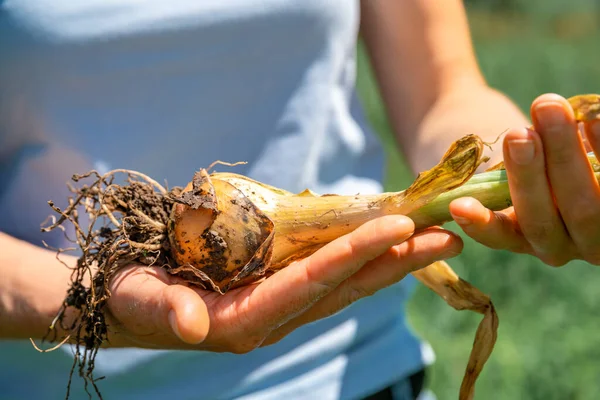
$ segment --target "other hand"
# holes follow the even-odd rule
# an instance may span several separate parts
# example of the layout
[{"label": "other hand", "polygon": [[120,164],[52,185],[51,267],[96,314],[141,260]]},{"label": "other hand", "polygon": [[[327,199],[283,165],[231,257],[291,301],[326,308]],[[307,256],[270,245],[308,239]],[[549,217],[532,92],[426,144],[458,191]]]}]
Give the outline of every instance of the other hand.
[{"label": "other hand", "polygon": [[534,126],[530,129],[512,129],[506,134],[503,144],[503,154],[513,206],[500,212],[493,212],[485,208],[477,200],[470,198],[457,199],[449,206],[454,219],[469,236],[489,247],[534,255],[547,264],[560,267],[572,260],[579,259],[600,266],[600,188],[585,154],[592,149],[596,155],[600,154],[600,120],[578,125],[574,118],[573,110],[567,100],[557,94],[546,94],[539,97],[531,104],[531,116]]}]

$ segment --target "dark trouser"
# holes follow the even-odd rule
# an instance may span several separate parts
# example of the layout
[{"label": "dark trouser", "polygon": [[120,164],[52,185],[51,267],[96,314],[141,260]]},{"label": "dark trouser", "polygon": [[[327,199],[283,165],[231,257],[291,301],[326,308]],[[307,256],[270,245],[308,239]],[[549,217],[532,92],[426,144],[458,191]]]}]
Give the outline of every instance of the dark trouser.
[{"label": "dark trouser", "polygon": [[[412,394],[412,399],[417,399],[422,390],[424,386],[425,380],[425,370],[421,370],[407,378]],[[378,392],[364,398],[363,400],[395,400],[393,393],[392,386],[389,386]]]}]

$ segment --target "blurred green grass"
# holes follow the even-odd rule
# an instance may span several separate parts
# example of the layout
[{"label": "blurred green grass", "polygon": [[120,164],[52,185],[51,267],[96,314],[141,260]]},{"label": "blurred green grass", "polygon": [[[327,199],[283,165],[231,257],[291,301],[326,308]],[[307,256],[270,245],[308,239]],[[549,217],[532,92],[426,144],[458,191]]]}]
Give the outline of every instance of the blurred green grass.
[{"label": "blurred green grass", "polygon": [[[494,352],[478,382],[476,399],[600,399],[600,268],[581,262],[573,262],[560,269],[551,268],[531,257],[487,249],[462,235],[465,239],[465,252],[450,262],[453,268],[463,277],[491,296],[500,317],[499,338]],[[508,8],[488,6],[494,2],[468,2],[473,39],[480,65],[490,85],[505,92],[526,112],[532,100],[541,93],[554,92],[567,96],[588,92],[600,92],[600,15],[595,2],[583,0],[570,4],[557,1],[526,1],[513,0]],[[437,360],[431,371],[430,385],[440,400],[456,398],[480,316],[453,310],[427,288],[419,287],[409,308],[410,318],[416,330],[431,343],[436,352]],[[363,48],[359,45],[359,90],[369,118],[386,145],[388,160],[387,189],[406,188],[412,178],[392,142],[390,130]],[[459,233],[456,225],[450,224],[449,228]]]}]

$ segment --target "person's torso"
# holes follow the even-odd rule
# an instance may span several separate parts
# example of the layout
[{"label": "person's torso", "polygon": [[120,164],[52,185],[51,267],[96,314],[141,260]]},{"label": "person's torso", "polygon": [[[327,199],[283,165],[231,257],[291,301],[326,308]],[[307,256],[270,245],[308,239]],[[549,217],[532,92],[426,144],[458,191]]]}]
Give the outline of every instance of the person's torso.
[{"label": "person's torso", "polygon": [[[228,162],[247,161],[245,166],[217,169],[243,173],[269,184],[296,192],[307,188],[320,193],[373,193],[381,190],[383,155],[377,140],[368,129],[354,93],[356,40],[359,17],[359,2],[268,0],[252,1],[85,1],[0,0],[0,181],[9,189],[0,195],[2,208],[18,205],[21,212],[0,215],[0,229],[40,245],[41,238],[52,244],[51,236],[39,236],[39,224],[50,214],[45,201],[65,199],[69,175],[91,169],[127,168],[139,170],[168,185],[184,185],[196,170],[219,160]],[[360,302],[332,317],[300,329],[281,342],[246,355],[130,350],[101,351],[96,362],[97,374],[109,376],[101,386],[109,398],[228,398],[256,394],[257,398],[310,397],[322,392],[323,398],[351,397],[370,385],[404,375],[421,365],[423,354],[403,318],[403,308],[413,282],[408,279]],[[34,355],[28,344],[0,345],[0,387],[17,398],[45,391],[60,399],[68,371],[70,353]],[[44,375],[37,386],[14,385],[18,377],[33,372]],[[25,360],[14,367],[13,353]],[[64,368],[51,368],[52,362],[61,364]]]}]

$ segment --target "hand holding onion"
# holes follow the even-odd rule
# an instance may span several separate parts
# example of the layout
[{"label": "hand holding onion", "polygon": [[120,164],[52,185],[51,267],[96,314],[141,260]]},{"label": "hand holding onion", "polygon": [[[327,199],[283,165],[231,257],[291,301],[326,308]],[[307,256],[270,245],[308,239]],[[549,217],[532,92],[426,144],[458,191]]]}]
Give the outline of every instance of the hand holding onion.
[{"label": "hand holding onion", "polygon": [[596,116],[600,109],[600,104],[593,100],[593,96],[582,96],[567,100],[557,94],[545,94],[535,99],[531,106],[531,118],[534,125],[528,129],[511,129],[506,134],[502,149],[514,208],[492,212],[474,198],[459,199],[450,204],[450,208],[457,221],[469,236],[489,247],[533,255],[549,265],[561,266],[575,259],[584,260],[591,264],[600,265],[600,228],[597,222],[600,216],[600,191],[596,175],[600,170],[593,154],[600,155],[600,123]]},{"label": "hand holding onion", "polygon": [[108,302],[110,333],[108,338],[111,346],[126,346],[197,349],[241,353],[247,352],[259,346],[274,343],[302,325],[331,315],[361,298],[399,281],[411,272],[437,261],[458,255],[462,248],[461,240],[451,232],[433,228],[414,234],[414,224],[409,218],[401,216],[387,216],[370,221],[323,247],[309,257],[293,263],[262,281],[227,291],[224,295],[188,284],[158,267],[127,266],[118,272],[111,284],[111,296]]}]

